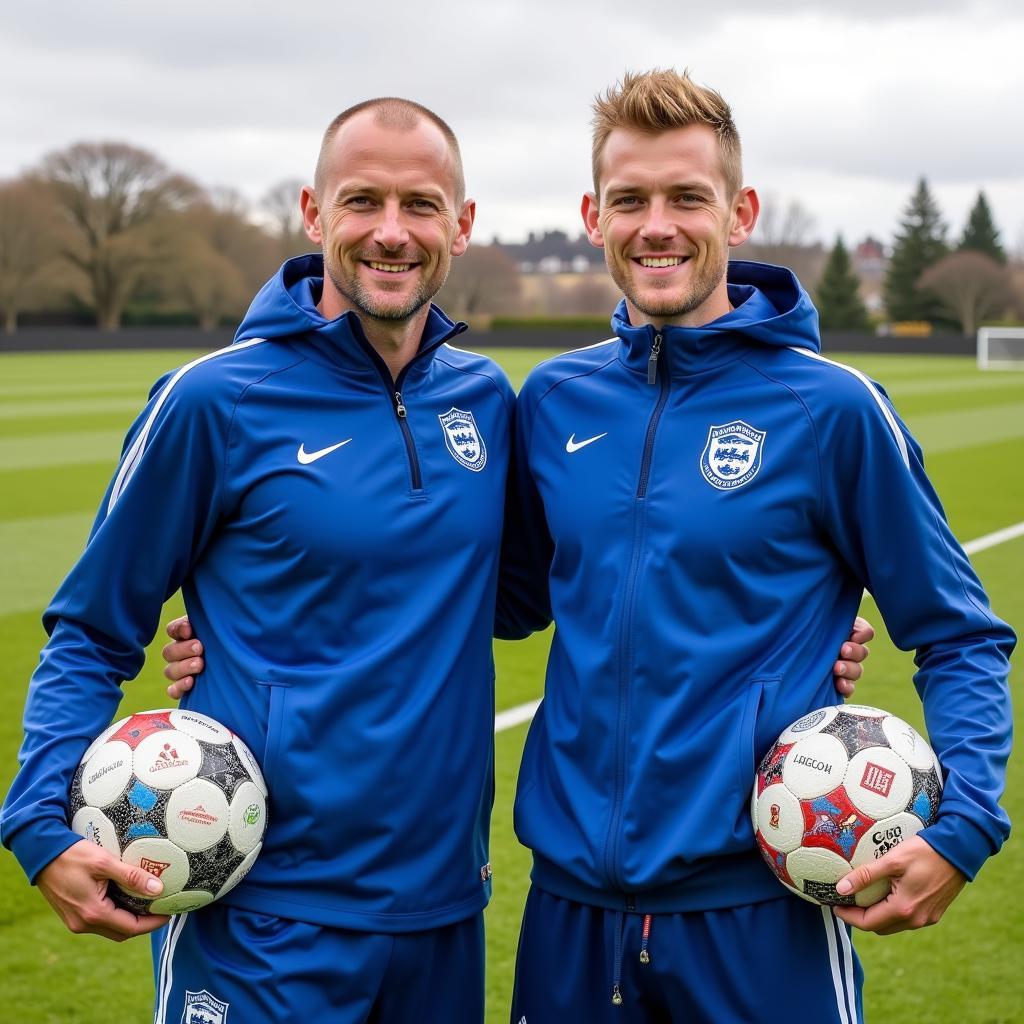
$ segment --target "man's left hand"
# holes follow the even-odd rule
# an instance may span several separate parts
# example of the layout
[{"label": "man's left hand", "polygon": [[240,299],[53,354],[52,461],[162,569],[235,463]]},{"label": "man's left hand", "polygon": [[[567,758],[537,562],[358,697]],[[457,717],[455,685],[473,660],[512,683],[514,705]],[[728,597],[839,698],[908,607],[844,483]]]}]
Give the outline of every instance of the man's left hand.
[{"label": "man's left hand", "polygon": [[883,878],[889,878],[892,890],[886,898],[869,907],[839,906],[834,908],[836,916],[851,926],[885,935],[935,924],[965,885],[967,878],[920,837],[915,836],[906,840],[874,862],[856,868],[839,881],[837,888],[841,895],[856,893]]}]

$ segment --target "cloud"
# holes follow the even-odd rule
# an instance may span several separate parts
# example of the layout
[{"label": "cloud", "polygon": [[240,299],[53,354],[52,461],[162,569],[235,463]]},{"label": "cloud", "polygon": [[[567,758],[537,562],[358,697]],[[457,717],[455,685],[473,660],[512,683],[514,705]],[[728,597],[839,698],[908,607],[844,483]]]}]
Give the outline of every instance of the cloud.
[{"label": "cloud", "polygon": [[[630,68],[690,65],[696,79],[719,88],[732,103],[743,135],[748,169],[785,197],[796,180],[824,206],[843,207],[834,191],[860,181],[864,195],[904,196],[922,172],[939,187],[996,185],[1024,178],[1024,147],[1015,131],[1019,56],[1014,45],[1024,34],[1024,17],[1009,0],[868,0],[834,3],[824,14],[818,0],[776,0],[768,14],[762,0],[667,7],[652,0],[492,3],[446,0],[429,5],[346,5],[316,0],[301,6],[301,18],[282,6],[184,0],[172,6],[117,5],[97,0],[87,5],[58,2],[45,19],[27,4],[5,11],[5,32],[0,44],[0,91],[17,100],[0,106],[0,175],[17,173],[51,150],[80,139],[119,138],[144,146],[205,184],[235,185],[254,198],[278,179],[309,175],[322,129],[339,109],[372,95],[405,95],[425,103],[450,121],[462,139],[470,188],[480,201],[480,228],[521,234],[549,223],[575,229],[579,196],[588,185],[589,105],[594,94]],[[1024,202],[1007,189],[1008,232],[1024,220]],[[828,208],[814,210],[822,226],[832,223]]]}]

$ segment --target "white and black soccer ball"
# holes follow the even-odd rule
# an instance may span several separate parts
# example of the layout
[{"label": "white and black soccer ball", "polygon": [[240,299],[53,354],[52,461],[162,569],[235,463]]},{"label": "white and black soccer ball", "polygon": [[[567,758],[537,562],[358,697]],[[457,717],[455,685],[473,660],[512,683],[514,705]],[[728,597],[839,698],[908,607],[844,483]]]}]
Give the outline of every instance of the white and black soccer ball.
[{"label": "white and black soccer ball", "polygon": [[759,766],[751,802],[751,812],[757,844],[767,864],[786,887],[808,901],[820,904],[868,906],[884,898],[891,888],[885,878],[854,895],[840,896],[835,884],[853,868],[877,859],[936,820],[943,782],[940,765],[930,745],[906,722],[877,708],[848,704],[819,709],[797,720],[780,735]]},{"label": "white and black soccer ball", "polygon": [[224,895],[246,875],[260,852],[267,823],[267,790],[259,767],[247,746],[228,729],[210,717],[183,708],[140,712],[111,724],[88,748],[75,774],[70,793],[70,828],[130,864],[142,867],[163,881],[163,894],[151,901],[124,892],[111,882],[108,893],[116,903],[137,913],[175,914],[200,908]]}]

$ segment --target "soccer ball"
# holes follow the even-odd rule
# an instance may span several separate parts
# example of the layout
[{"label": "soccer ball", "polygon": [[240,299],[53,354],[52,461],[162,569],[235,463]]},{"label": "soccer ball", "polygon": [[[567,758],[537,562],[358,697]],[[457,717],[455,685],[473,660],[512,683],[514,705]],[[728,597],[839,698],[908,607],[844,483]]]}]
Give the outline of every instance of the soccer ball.
[{"label": "soccer ball", "polygon": [[835,884],[854,867],[876,860],[935,820],[942,788],[941,768],[932,748],[909,724],[877,708],[850,704],[819,709],[797,720],[782,733],[759,765],[750,807],[756,840],[765,861],[783,884],[795,894],[815,904],[868,906],[884,898],[890,890],[889,879],[882,879],[855,895],[839,896]]},{"label": "soccer ball", "polygon": [[161,896],[151,901],[123,891],[111,882],[108,891],[114,902],[136,913],[174,914],[195,910],[221,897],[245,877],[260,851],[267,822],[267,790],[259,767],[249,749],[235,734],[208,716],[181,709],[141,712],[113,723],[89,746],[75,774],[70,795],[70,828],[130,864],[138,866],[161,878],[164,886]]}]

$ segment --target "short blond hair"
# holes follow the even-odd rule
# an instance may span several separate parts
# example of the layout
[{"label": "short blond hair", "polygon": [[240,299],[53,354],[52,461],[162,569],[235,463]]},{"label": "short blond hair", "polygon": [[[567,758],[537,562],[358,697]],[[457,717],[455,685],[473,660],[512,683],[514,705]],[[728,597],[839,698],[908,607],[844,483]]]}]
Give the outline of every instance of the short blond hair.
[{"label": "short blond hair", "polygon": [[643,73],[627,72],[621,81],[595,97],[593,108],[592,168],[595,192],[600,193],[600,163],[608,137],[615,129],[626,128],[653,134],[697,124],[711,127],[718,139],[723,172],[732,196],[742,187],[742,159],[740,139],[728,104],[718,92],[694,83],[686,71],[654,69]]}]

